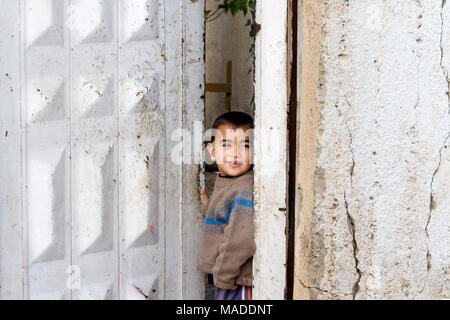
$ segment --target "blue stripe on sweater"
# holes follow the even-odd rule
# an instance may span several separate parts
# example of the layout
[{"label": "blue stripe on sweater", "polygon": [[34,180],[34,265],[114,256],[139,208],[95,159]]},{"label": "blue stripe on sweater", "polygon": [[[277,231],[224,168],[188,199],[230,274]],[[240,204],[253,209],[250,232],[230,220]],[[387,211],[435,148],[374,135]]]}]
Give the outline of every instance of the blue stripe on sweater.
[{"label": "blue stripe on sweater", "polygon": [[241,198],[237,198],[235,202],[235,204],[240,205],[245,207],[249,207],[253,208],[253,201],[251,200],[249,200]]},{"label": "blue stripe on sweater", "polygon": [[212,218],[205,218],[204,223],[210,225],[215,225],[220,226],[224,224],[226,224],[226,222],[225,221],[217,220],[216,220]]},{"label": "blue stripe on sweater", "polygon": [[245,199],[239,198],[238,197],[228,211],[225,219],[227,224],[228,224],[229,219],[232,211],[233,211],[236,206],[236,205],[240,205],[240,206],[253,208],[253,201]]},{"label": "blue stripe on sweater", "polygon": [[231,213],[237,205],[244,207],[253,208],[253,202],[254,201],[241,198],[237,198],[229,209],[226,215],[225,220],[225,221],[213,219],[214,218],[206,218],[204,219],[204,223],[208,225],[213,225],[220,226],[224,224],[228,224]]}]

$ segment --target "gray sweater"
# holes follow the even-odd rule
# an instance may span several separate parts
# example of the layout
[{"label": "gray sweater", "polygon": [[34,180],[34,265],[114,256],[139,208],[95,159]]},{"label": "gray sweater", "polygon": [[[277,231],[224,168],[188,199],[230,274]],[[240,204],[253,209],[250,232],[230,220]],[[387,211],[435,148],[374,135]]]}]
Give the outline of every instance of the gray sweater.
[{"label": "gray sweater", "polygon": [[215,182],[214,191],[208,202],[204,212],[204,220],[202,236],[200,246],[200,255],[197,270],[207,273],[213,273],[214,286],[224,289],[231,289],[235,284],[252,286],[252,258],[256,247],[253,239],[254,233],[253,190],[253,170],[251,169],[242,175],[235,177],[217,177]]}]

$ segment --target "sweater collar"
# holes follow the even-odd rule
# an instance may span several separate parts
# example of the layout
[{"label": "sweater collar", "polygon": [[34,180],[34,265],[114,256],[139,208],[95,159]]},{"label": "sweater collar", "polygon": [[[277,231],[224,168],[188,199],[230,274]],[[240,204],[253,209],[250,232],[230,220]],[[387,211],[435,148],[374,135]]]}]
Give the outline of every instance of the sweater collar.
[{"label": "sweater collar", "polygon": [[247,179],[253,175],[253,168],[252,168],[240,176],[221,176],[220,173],[217,176],[215,183],[215,188],[226,188],[232,183],[237,180],[246,179]]}]

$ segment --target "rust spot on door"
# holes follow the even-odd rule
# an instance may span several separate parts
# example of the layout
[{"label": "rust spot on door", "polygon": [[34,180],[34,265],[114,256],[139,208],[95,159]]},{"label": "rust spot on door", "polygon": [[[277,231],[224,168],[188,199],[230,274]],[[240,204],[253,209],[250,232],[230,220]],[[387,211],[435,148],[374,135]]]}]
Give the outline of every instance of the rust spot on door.
[{"label": "rust spot on door", "polygon": [[256,22],[255,23],[255,29],[254,27],[255,31],[255,36],[257,36],[261,28],[261,24],[260,24]]}]

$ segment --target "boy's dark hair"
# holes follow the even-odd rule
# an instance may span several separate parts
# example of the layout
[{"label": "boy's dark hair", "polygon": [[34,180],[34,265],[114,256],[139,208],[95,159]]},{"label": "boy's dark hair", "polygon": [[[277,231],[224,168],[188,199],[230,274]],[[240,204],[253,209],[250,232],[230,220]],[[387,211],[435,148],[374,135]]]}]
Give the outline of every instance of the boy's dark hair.
[{"label": "boy's dark hair", "polygon": [[[249,115],[245,113],[237,111],[228,112],[223,114],[217,118],[212,125],[212,129],[218,129],[219,126],[224,125],[231,125],[233,129],[241,128],[245,130],[254,128],[254,123],[253,118]],[[215,141],[215,136],[211,136],[211,140],[206,143]]]},{"label": "boy's dark hair", "polygon": [[223,114],[217,118],[214,122],[212,126],[213,129],[217,129],[221,125],[230,125],[234,128],[232,129],[241,128],[245,129],[254,128],[254,123],[253,118],[249,115],[245,113],[237,111],[231,111],[233,112],[228,112]]}]

